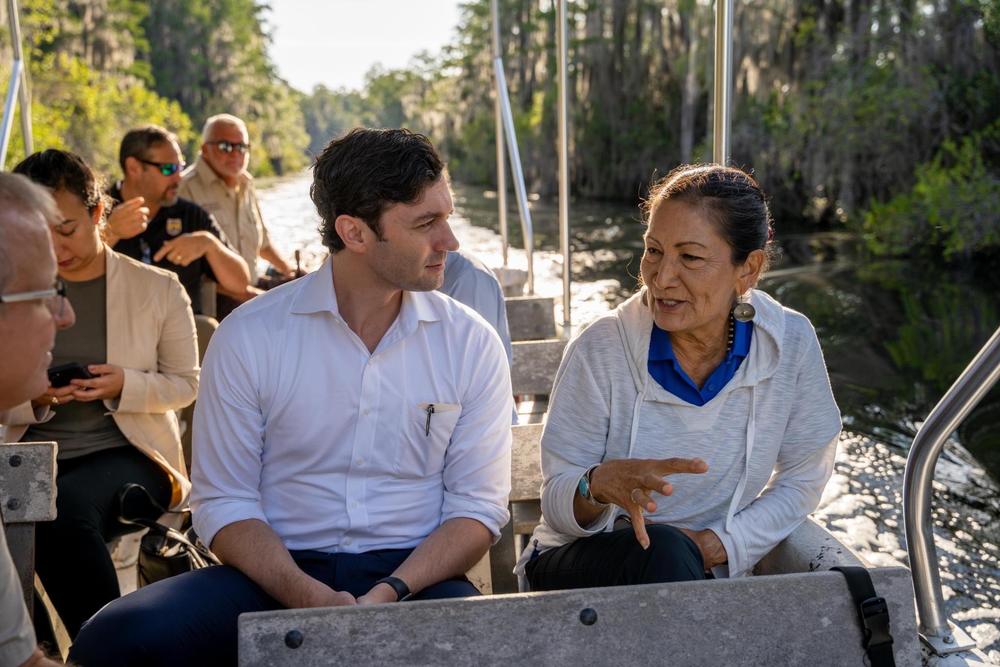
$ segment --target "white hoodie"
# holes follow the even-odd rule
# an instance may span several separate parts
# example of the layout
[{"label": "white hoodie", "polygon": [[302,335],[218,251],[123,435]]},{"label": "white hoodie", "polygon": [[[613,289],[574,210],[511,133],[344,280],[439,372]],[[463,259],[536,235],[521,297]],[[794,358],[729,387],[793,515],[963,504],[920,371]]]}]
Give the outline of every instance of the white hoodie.
[{"label": "white hoodie", "polygon": [[713,569],[716,576],[749,575],[754,565],[798,526],[817,505],[833,468],[841,421],[815,331],[806,317],[781,305],[765,293],[754,290],[750,299],[756,310],[750,353],[720,393],[702,407],[689,404],[661,387],[646,370],[653,319],[643,300],[644,289],[581,332],[568,346],[555,379],[548,418],[541,441],[542,490],[541,499],[543,518],[514,570],[520,575],[535,549],[541,552],[609,529],[622,510],[612,505],[590,527],[580,527],[574,518],[573,502],[579,480],[589,467],[605,460],[632,458],[702,457],[710,467],[704,475],[671,475],[669,480],[675,489],[670,497],[655,496],[658,508],[647,520],[698,530],[710,527],[720,538],[728,555],[728,564]]}]

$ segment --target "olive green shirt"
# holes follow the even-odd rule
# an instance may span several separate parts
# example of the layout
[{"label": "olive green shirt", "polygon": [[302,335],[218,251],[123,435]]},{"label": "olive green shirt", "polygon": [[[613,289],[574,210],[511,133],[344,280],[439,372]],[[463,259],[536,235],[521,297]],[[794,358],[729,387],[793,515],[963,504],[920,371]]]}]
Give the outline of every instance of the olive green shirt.
[{"label": "olive green shirt", "polygon": [[[54,417],[45,423],[31,426],[21,440],[28,441],[54,441],[58,443],[58,459],[75,458],[103,450],[130,444],[107,411],[103,401],[97,400],[84,402],[75,400],[53,408]],[[53,366],[74,362],[84,365],[106,363],[107,319],[106,315],[107,291],[106,275],[92,280],[79,282],[66,282],[67,297],[74,307],[76,321],[73,327],[57,332],[53,356]]]}]

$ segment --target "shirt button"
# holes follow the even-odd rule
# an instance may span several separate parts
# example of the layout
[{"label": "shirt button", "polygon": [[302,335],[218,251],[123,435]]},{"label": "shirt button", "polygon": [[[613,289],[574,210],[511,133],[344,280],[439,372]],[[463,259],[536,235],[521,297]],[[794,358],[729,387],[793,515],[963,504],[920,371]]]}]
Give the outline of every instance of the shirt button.
[{"label": "shirt button", "polygon": [[359,502],[355,501],[352,501],[351,506],[353,508],[358,508],[359,506]]},{"label": "shirt button", "polygon": [[368,408],[362,410],[362,415],[365,416],[369,415],[370,411]]},{"label": "shirt button", "polygon": [[346,537],[342,540],[342,544],[347,545],[349,546],[352,542],[351,538],[350,537]]},{"label": "shirt button", "polygon": [[357,466],[362,466],[365,464],[365,460],[362,458],[358,458],[355,462]]}]

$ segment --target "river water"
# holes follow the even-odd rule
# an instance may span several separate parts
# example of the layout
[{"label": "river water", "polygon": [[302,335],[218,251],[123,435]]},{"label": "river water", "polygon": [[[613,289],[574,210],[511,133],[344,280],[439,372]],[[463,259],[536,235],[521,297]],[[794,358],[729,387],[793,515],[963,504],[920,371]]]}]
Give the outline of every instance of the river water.
[{"label": "river water", "polygon": [[[760,286],[786,305],[805,313],[817,328],[845,425],[834,474],[815,517],[872,564],[906,563],[901,490],[906,451],[922,420],[1000,323],[999,280],[971,266],[952,269],[864,259],[855,239],[843,234],[803,234],[776,227],[783,252]],[[1000,665],[1000,485],[1000,388],[993,389],[948,443],[936,469],[933,519],[947,612]],[[573,201],[571,206],[572,242],[572,319],[575,329],[607,311],[634,291],[642,245],[638,210],[618,204]],[[261,190],[261,206],[275,244],[287,253],[300,248],[305,266],[314,269],[326,254],[317,234],[318,219],[308,195],[309,174],[272,183]],[[502,265],[495,194],[481,188],[456,184],[453,228],[463,247],[493,266]],[[533,201],[530,206],[534,222],[536,294],[562,298],[556,210],[553,202]],[[509,266],[527,268],[516,209],[508,213],[512,245]]]}]

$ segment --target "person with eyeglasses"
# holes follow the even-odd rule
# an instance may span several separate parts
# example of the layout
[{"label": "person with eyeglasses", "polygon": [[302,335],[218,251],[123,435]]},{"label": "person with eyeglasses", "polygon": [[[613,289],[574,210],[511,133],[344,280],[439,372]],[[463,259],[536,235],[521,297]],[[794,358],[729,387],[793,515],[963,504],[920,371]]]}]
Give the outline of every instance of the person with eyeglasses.
[{"label": "person with eyeglasses", "polygon": [[212,214],[236,250],[246,262],[251,276],[250,285],[241,293],[233,293],[220,288],[217,309],[219,319],[240,304],[261,293],[257,263],[258,256],[267,261],[282,278],[296,278],[295,270],[273,245],[262,217],[252,177],[247,171],[250,155],[250,142],[247,127],[243,120],[230,114],[218,114],[207,119],[203,128],[201,151],[194,164],[183,173],[178,192],[180,196],[198,204]]},{"label": "person with eyeglasses", "polygon": [[[44,390],[48,384],[47,371],[57,330],[73,326],[75,313],[56,285],[56,265],[47,227],[57,223],[60,217],[51,196],[42,188],[20,175],[0,173],[0,342],[0,424],[20,405]],[[23,667],[51,667],[60,664],[46,657],[38,646],[15,567],[8,549],[3,528],[0,521],[0,665],[19,665]]]},{"label": "person with eyeglasses", "polygon": [[177,138],[164,128],[150,125],[130,130],[122,140],[118,157],[124,177],[107,192],[115,203],[109,219],[108,243],[115,251],[146,263],[173,271],[187,291],[195,315],[214,312],[201,298],[201,281],[204,276],[228,292],[241,293],[251,281],[247,263],[231,247],[226,236],[214,218],[199,205],[178,196],[181,173],[185,167]]},{"label": "person with eyeglasses", "polygon": [[53,366],[76,364],[77,374],[43,383],[31,397],[4,419],[4,441],[53,441],[57,442],[56,519],[36,527],[36,570],[71,639],[90,616],[120,594],[117,572],[105,543],[133,529],[119,521],[121,491],[129,483],[142,485],[162,508],[176,508],[184,502],[190,489],[175,411],[189,405],[197,394],[199,371],[195,326],[188,296],[174,273],[138,262],[110,249],[103,239],[105,199],[100,182],[84,160],[69,152],[51,149],[31,155],[13,169],[50,190],[59,210],[58,222],[50,227],[58,274],[76,308],[76,325],[56,335],[51,360]]}]

